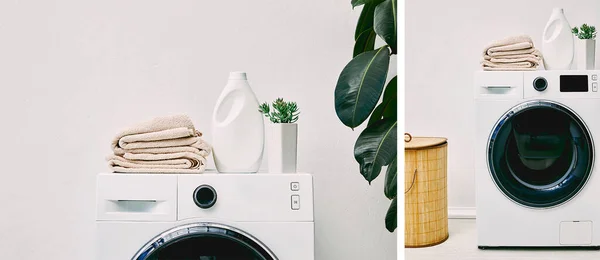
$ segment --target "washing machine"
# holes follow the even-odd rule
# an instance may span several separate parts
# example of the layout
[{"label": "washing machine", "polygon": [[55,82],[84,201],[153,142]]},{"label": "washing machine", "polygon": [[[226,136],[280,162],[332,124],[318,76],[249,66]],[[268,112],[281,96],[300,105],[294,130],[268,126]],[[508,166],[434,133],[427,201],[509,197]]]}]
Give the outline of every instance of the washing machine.
[{"label": "washing machine", "polygon": [[313,182],[310,174],[116,174],[98,174],[97,181],[97,206],[96,227],[97,236],[96,259],[101,260],[182,260],[187,259],[210,260],[314,260]]},{"label": "washing machine", "polygon": [[484,72],[476,72],[474,78],[476,116],[475,147],[474,153],[476,186],[476,222],[479,248],[500,247],[585,247],[598,248],[600,243],[600,173],[596,163],[599,152],[593,138],[600,138],[600,94],[598,86],[600,71],[571,71]]}]

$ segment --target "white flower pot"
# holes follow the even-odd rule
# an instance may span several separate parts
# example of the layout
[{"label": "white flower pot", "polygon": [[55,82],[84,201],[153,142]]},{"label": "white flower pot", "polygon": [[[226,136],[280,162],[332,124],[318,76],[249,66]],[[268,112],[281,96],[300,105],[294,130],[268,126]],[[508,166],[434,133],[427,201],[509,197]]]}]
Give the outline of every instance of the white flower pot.
[{"label": "white flower pot", "polygon": [[269,173],[296,173],[297,157],[297,141],[298,125],[295,123],[268,123],[266,130],[266,135],[268,160]]},{"label": "white flower pot", "polygon": [[576,50],[577,54],[576,58],[577,62],[577,69],[582,70],[595,70],[595,52],[596,40],[586,39],[584,40],[580,39],[576,39]]}]

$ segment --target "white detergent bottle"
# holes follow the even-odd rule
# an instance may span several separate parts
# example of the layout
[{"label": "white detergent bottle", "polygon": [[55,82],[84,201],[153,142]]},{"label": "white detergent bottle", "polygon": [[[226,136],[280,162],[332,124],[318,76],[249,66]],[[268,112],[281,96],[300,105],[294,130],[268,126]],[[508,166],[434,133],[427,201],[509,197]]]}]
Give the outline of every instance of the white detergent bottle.
[{"label": "white detergent bottle", "polygon": [[259,110],[259,103],[247,80],[246,72],[231,72],[229,76],[228,82],[217,101],[212,117],[212,130],[213,138],[212,142],[213,150],[213,157],[217,171],[224,173],[256,173],[260,167],[262,161],[264,146],[264,128],[263,117]]},{"label": "white detergent bottle", "polygon": [[542,51],[545,70],[566,70],[570,69],[573,62],[574,54],[574,37],[571,31],[571,28],[564,14],[564,10],[561,8],[554,8],[551,16],[545,27],[543,35],[543,42]]}]

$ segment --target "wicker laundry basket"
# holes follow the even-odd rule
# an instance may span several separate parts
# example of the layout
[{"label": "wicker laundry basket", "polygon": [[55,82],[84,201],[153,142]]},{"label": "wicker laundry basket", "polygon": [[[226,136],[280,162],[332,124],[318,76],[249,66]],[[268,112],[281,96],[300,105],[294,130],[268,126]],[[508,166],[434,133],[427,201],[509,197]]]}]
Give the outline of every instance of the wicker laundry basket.
[{"label": "wicker laundry basket", "polygon": [[424,247],[436,245],[442,243],[449,237],[448,228],[447,187],[447,138],[413,137],[405,133],[405,247]]}]

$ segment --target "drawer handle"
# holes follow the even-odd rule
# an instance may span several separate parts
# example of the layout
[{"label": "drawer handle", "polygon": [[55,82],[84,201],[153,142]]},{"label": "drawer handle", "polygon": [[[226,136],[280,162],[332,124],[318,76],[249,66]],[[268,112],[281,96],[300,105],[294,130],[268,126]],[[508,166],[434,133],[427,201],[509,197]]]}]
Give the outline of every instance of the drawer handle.
[{"label": "drawer handle", "polygon": [[156,200],[117,200],[117,202],[139,202],[154,203],[158,201]]},{"label": "drawer handle", "polygon": [[162,201],[152,200],[108,200],[107,212],[116,213],[157,213],[161,211],[161,207]]},{"label": "drawer handle", "polygon": [[482,88],[491,89],[509,89],[514,87],[512,86],[482,86]]}]

